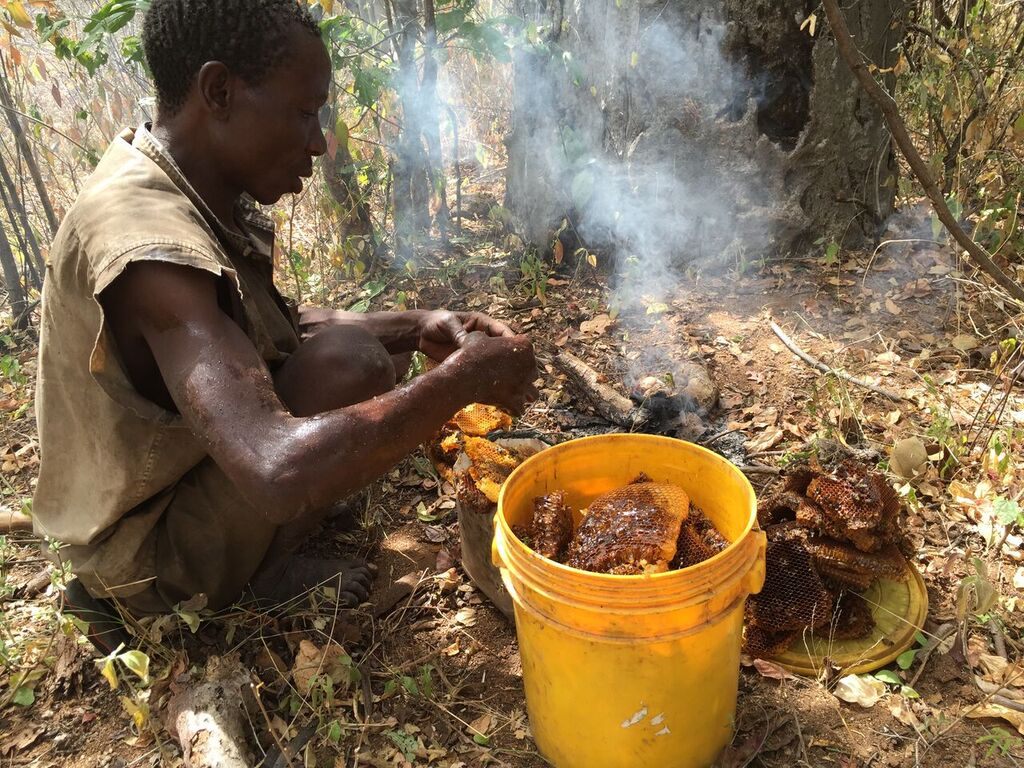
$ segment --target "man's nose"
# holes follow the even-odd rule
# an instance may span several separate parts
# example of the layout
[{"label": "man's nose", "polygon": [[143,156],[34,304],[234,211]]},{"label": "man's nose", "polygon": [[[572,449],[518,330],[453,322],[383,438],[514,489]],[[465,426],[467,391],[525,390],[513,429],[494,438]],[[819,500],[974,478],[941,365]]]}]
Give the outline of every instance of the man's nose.
[{"label": "man's nose", "polygon": [[324,155],[327,150],[327,141],[323,130],[318,124],[313,133],[311,139],[308,145],[308,150],[312,156],[317,157]]}]

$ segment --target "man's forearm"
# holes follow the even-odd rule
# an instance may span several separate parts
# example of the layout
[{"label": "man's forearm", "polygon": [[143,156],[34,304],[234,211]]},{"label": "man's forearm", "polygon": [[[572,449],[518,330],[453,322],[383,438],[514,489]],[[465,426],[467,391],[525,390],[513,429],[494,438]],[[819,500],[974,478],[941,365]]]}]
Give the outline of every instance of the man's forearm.
[{"label": "man's forearm", "polygon": [[321,328],[337,325],[358,325],[379,340],[390,354],[417,351],[422,318],[427,314],[427,310],[412,310],[397,312],[384,312],[362,313],[303,306],[299,310],[299,326],[304,336],[311,335]]},{"label": "man's forearm", "polygon": [[260,503],[279,524],[297,520],[368,484],[436,434],[447,419],[474,399],[459,366],[443,365],[404,386],[366,402],[300,419],[282,412],[274,419],[277,423],[235,445],[210,446],[216,460],[249,498]]}]

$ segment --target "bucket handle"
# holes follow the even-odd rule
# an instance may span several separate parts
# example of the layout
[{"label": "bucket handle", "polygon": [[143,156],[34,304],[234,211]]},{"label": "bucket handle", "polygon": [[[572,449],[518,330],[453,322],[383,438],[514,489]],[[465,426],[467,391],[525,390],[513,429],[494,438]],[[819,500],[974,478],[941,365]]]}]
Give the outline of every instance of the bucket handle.
[{"label": "bucket handle", "polygon": [[492,519],[493,531],[491,549],[491,560],[493,565],[500,569],[505,568],[505,564],[500,552],[498,541],[500,534],[498,517],[500,513],[496,513]]},{"label": "bucket handle", "polygon": [[749,595],[757,594],[762,590],[766,575],[766,554],[767,540],[766,533],[759,529],[755,529],[750,532],[756,549],[754,561],[746,577],[746,588]]}]

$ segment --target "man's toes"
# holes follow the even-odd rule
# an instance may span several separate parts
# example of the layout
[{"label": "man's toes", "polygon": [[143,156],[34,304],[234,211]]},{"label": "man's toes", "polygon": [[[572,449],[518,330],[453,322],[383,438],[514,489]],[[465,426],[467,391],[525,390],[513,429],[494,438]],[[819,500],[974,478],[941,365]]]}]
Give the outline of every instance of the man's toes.
[{"label": "man's toes", "polygon": [[365,602],[365,598],[361,598],[356,594],[350,591],[343,591],[340,595],[339,600],[341,607],[350,609],[358,607],[361,603]]}]

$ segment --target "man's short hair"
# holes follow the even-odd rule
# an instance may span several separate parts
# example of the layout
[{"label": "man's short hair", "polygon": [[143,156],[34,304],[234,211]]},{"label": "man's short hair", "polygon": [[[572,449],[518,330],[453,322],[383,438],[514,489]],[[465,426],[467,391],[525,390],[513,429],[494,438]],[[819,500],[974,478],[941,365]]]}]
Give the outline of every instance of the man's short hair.
[{"label": "man's short hair", "polygon": [[256,84],[285,57],[288,35],[293,22],[319,36],[319,30],[305,3],[294,0],[153,0],[144,20],[142,35],[145,56],[154,80],[160,109],[172,115],[181,108],[201,67],[209,61],[221,61],[234,73],[250,83]]}]

